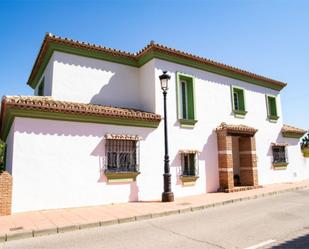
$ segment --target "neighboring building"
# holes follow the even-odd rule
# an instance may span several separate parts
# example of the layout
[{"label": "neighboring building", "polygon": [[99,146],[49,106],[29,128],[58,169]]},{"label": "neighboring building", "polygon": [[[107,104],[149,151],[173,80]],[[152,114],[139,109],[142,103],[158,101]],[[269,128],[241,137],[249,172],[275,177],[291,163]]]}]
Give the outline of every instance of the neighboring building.
[{"label": "neighboring building", "polygon": [[6,141],[6,170],[0,177],[0,214],[33,210],[73,207],[121,202],[159,200],[163,190],[163,166],[164,144],[163,123],[160,116],[163,112],[163,102],[159,79],[164,69],[171,76],[167,98],[170,164],[172,176],[172,189],[176,197],[201,194],[221,190],[228,192],[266,184],[301,180],[309,177],[309,164],[300,151],[299,139],[306,131],[283,125],[280,92],[287,84],[153,43],[136,54],[129,53],[62,38],[47,34],[34,65],[28,83],[34,90],[36,96],[5,96],[2,101],[1,120],[1,139]]}]

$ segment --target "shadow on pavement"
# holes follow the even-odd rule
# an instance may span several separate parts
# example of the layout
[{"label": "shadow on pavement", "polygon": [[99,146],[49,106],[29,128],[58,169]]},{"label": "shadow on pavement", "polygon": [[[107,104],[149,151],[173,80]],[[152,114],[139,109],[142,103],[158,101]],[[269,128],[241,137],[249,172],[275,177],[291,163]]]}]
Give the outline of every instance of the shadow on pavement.
[{"label": "shadow on pavement", "polygon": [[285,242],[281,244],[277,245],[271,248],[274,249],[308,249],[309,247],[309,234],[305,235],[304,235]]}]

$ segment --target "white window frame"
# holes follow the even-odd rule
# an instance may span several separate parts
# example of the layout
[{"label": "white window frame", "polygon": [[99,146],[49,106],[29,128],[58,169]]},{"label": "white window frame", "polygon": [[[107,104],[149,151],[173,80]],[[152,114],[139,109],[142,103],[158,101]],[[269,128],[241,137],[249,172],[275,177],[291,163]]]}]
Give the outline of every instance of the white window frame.
[{"label": "white window frame", "polygon": [[[197,176],[199,175],[198,158],[198,153],[181,153],[181,176]],[[185,157],[188,157],[188,171],[190,172],[191,167],[194,167],[194,175],[184,175],[185,165]],[[189,157],[190,155],[194,155],[194,165],[191,165],[191,162]]]}]

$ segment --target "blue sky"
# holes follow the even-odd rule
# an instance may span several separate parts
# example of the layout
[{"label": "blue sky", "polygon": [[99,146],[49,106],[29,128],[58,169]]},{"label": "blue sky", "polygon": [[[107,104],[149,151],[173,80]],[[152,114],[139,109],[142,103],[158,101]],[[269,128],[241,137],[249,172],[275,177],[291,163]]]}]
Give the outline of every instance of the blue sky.
[{"label": "blue sky", "polygon": [[216,0],[211,1],[193,0],[160,0],[154,1],[148,0],[106,1],[0,1],[0,53],[0,95],[32,95],[32,89],[26,85],[27,80],[44,36],[46,32],[83,41],[134,52],[145,46],[150,40],[234,66],[281,81],[288,82],[288,86],[281,93],[284,122],[289,124],[308,129],[309,125],[308,105],[309,83],[308,75],[309,67],[309,1],[271,0],[229,0],[224,1]]}]

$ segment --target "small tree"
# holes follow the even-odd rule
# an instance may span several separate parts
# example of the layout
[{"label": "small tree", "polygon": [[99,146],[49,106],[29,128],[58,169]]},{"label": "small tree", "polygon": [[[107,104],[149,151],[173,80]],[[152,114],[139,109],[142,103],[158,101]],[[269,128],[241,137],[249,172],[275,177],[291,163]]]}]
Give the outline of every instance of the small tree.
[{"label": "small tree", "polygon": [[5,161],[4,163],[5,157],[5,144],[1,139],[0,142],[0,172],[4,171],[5,169]]},{"label": "small tree", "polygon": [[303,139],[302,138],[301,147],[302,149],[307,148],[309,148],[309,131]]}]

